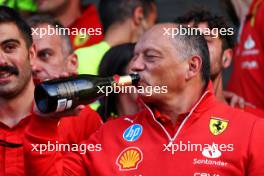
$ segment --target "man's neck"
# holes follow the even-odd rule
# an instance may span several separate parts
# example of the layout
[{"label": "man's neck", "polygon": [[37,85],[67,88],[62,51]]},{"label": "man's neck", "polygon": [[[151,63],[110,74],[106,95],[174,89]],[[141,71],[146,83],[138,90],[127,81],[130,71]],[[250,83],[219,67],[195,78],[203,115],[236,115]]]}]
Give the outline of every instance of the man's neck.
[{"label": "man's neck", "polygon": [[80,4],[74,1],[69,1],[69,4],[65,5],[65,8],[62,9],[62,12],[54,14],[56,19],[60,22],[63,26],[68,27],[73,24],[76,20],[77,19],[82,15],[80,7]]},{"label": "man's neck", "polygon": [[223,86],[222,75],[221,73],[219,74],[213,79],[212,78],[213,85],[214,93],[217,99],[221,101],[226,103],[225,96],[224,98],[223,91]]},{"label": "man's neck", "polygon": [[0,98],[0,107],[1,105],[0,112],[0,121],[11,128],[18,124],[19,122],[31,113],[32,106],[33,100],[34,85],[32,80],[31,80],[21,93],[15,97],[11,99],[8,99]]},{"label": "man's neck", "polygon": [[132,99],[131,95],[123,94],[121,96],[121,93],[118,97],[117,104],[117,111],[119,116],[131,115],[137,113],[139,110],[139,108],[136,102]]},{"label": "man's neck", "polygon": [[[104,39],[111,47],[121,44],[125,43],[134,42],[133,40],[133,36],[131,34],[129,26],[130,25],[129,22],[126,22],[122,24],[124,25],[116,25],[112,26],[106,31]],[[129,30],[124,30],[127,28]]]},{"label": "man's neck", "polygon": [[[200,85],[200,86],[195,85],[191,85],[191,86],[186,87],[183,92],[179,95],[166,95],[169,97],[166,101],[166,103],[161,104],[154,107],[156,109],[162,114],[164,114],[170,117],[172,121],[173,124],[175,125],[177,119],[180,114],[187,113],[197,102],[201,97],[204,91],[204,86]],[[196,87],[195,89],[193,88]]]}]

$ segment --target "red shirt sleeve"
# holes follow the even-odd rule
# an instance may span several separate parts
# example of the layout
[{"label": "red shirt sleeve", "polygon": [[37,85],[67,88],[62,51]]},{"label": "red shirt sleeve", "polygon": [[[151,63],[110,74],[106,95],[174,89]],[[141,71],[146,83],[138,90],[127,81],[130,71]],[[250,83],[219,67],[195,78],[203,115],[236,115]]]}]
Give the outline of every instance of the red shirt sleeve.
[{"label": "red shirt sleeve", "polygon": [[61,119],[58,130],[59,130],[59,135],[64,142],[71,143],[77,144],[84,140],[88,139],[90,135],[96,131],[102,124],[102,122],[101,118],[98,114],[98,113],[93,110],[88,106],[80,112],[79,116],[75,117],[69,117]]},{"label": "red shirt sleeve", "polygon": [[[87,138],[101,125],[101,121],[99,115],[95,112],[88,108],[81,112],[80,116],[76,117],[67,117],[68,121],[63,123],[63,118],[61,121],[52,119],[44,119],[40,117],[33,115],[30,123],[25,133],[24,147],[25,155],[25,171],[26,175],[51,176],[61,175],[74,176],[82,176],[88,175],[88,171],[86,166],[88,162],[87,156],[84,154],[80,154],[80,151],[66,152],[52,148],[48,148],[48,146],[55,146],[59,143],[70,143],[66,140],[72,140],[69,142],[75,142],[80,145],[78,141]],[[61,139],[60,133],[65,133],[66,139]],[[77,134],[86,131],[87,129],[87,133]],[[94,124],[94,119],[91,121],[92,117],[96,119]],[[85,118],[79,121],[78,118]]]},{"label": "red shirt sleeve", "polygon": [[249,158],[250,158],[248,170],[248,174],[245,175],[252,176],[263,176],[264,174],[264,161],[263,163],[264,154],[263,150],[264,142],[263,138],[264,128],[263,130],[264,123],[263,119],[260,119],[256,120],[255,124],[252,130],[251,136],[251,140],[249,146]]}]

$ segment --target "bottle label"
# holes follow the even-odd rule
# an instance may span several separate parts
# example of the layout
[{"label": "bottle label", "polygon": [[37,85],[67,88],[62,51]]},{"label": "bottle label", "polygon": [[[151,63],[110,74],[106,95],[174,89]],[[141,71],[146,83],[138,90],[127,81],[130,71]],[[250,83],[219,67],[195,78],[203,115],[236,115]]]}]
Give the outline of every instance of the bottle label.
[{"label": "bottle label", "polygon": [[72,107],[73,101],[72,100],[68,100],[67,102],[66,109],[70,109]]},{"label": "bottle label", "polygon": [[61,112],[71,108],[73,104],[73,100],[67,100],[66,98],[64,99],[60,99],[59,98],[57,107],[56,112]]},{"label": "bottle label", "polygon": [[56,112],[61,112],[65,110],[66,108],[67,103],[67,99],[66,98],[64,99],[60,99],[58,100]]}]

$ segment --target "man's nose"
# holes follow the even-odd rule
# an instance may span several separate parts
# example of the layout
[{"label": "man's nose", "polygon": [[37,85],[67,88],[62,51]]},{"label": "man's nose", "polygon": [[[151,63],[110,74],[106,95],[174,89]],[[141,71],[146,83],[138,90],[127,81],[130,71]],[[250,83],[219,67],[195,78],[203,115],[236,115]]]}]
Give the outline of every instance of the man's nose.
[{"label": "man's nose", "polygon": [[145,68],[145,64],[143,59],[142,56],[137,56],[139,57],[134,57],[136,58],[132,59],[130,67],[131,71],[135,72],[139,72],[144,70]]},{"label": "man's nose", "polygon": [[7,65],[7,61],[3,53],[0,51],[0,65]]},{"label": "man's nose", "polygon": [[37,62],[36,59],[33,59],[30,61],[32,70],[33,73],[37,73],[41,71],[41,68]]}]

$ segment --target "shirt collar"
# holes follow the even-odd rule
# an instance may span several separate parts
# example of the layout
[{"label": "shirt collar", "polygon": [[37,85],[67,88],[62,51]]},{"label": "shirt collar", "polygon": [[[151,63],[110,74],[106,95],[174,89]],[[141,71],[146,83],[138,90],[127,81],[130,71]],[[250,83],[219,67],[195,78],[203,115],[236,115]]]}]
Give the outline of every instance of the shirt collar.
[{"label": "shirt collar", "polygon": [[[203,112],[215,104],[211,103],[216,100],[214,94],[212,81],[209,81],[209,82],[205,90],[204,90],[203,94],[191,108],[186,112],[178,115],[178,120],[176,121],[182,121],[191,113],[193,114]],[[170,121],[171,118],[168,116],[164,114],[162,114],[156,109],[150,108],[155,118],[165,122]],[[142,105],[142,104],[146,107],[148,107],[139,97],[137,100],[138,103]]]}]

